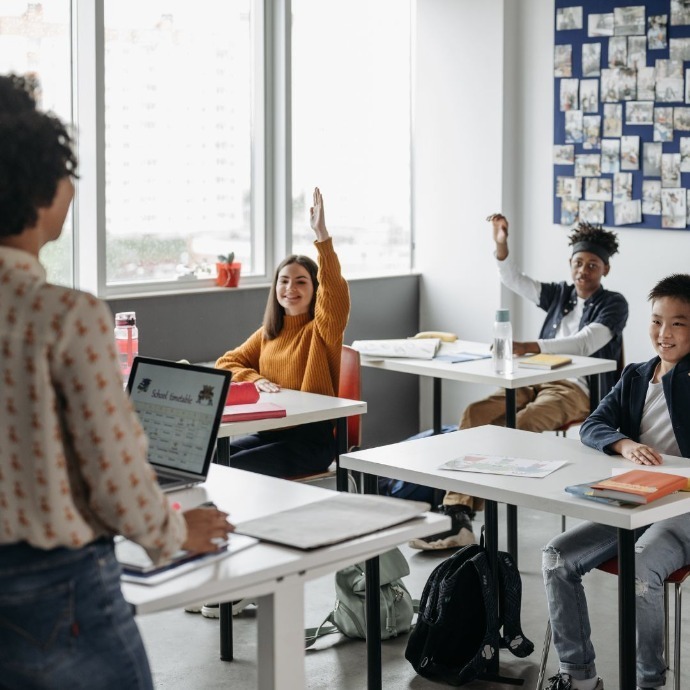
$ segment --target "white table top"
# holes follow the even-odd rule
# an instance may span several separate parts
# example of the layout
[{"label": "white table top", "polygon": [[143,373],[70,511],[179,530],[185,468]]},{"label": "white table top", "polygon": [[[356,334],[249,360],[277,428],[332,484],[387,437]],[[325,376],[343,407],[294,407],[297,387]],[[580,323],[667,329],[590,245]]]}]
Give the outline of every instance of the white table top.
[{"label": "white table top", "polygon": [[260,393],[260,402],[270,402],[285,407],[287,413],[286,417],[227,423],[221,423],[218,434],[218,438],[255,433],[259,431],[273,430],[303,424],[365,414],[367,410],[366,402],[286,389],[276,393]]},{"label": "white table top", "polygon": [[[209,600],[222,600],[267,594],[275,589],[277,580],[296,576],[306,580],[329,573],[351,564],[370,558],[413,538],[436,533],[449,527],[449,519],[442,515],[427,513],[422,517],[397,526],[327,547],[305,551],[263,543],[252,546],[231,556],[155,586],[123,582],[122,587],[126,600],[135,605],[139,615]],[[169,494],[170,501],[178,502],[184,510],[210,500],[230,513],[230,521],[239,522],[313,502],[333,494],[330,490],[260,475],[213,464],[207,482],[200,486]]]},{"label": "white table top", "polygon": [[[380,476],[389,477],[462,493],[500,502],[588,520],[625,529],[633,529],[690,511],[690,493],[682,492],[665,497],[645,506],[620,508],[572,496],[564,491],[565,486],[608,477],[615,466],[634,470],[634,465],[620,456],[609,456],[583,445],[577,440],[494,426],[484,426],[341,455],[341,467]],[[444,470],[437,469],[442,463],[467,454],[497,455],[542,460],[568,460],[567,464],[544,478],[529,478]],[[682,458],[668,458],[666,466],[688,466],[689,460]]]},{"label": "white table top", "polygon": [[[361,356],[361,366],[458,381],[499,386],[508,389],[514,389],[525,386],[602,373],[616,370],[617,363],[613,360],[572,355],[572,363],[552,370],[522,368],[518,366],[520,358],[515,358],[513,375],[499,375],[494,372],[491,358],[465,362],[451,363],[446,361],[405,358],[381,358]],[[449,354],[461,352],[489,353],[489,344],[459,340],[453,343],[442,343],[438,354]]]}]

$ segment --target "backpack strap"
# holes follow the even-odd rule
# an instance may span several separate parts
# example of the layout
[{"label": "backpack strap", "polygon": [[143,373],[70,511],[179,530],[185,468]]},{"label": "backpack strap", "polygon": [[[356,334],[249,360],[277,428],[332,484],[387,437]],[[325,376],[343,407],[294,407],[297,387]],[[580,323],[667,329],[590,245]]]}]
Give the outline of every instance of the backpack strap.
[{"label": "backpack strap", "polygon": [[332,610],[329,614],[318,627],[305,629],[305,649],[310,649],[319,638],[332,634],[340,633],[339,628],[334,625],[334,613]]},{"label": "backpack strap", "polygon": [[512,556],[506,552],[498,552],[498,561],[499,604],[502,627],[501,643],[516,657],[523,658],[530,655],[534,649],[534,645],[524,634],[521,628],[520,616],[521,608],[521,576]]}]

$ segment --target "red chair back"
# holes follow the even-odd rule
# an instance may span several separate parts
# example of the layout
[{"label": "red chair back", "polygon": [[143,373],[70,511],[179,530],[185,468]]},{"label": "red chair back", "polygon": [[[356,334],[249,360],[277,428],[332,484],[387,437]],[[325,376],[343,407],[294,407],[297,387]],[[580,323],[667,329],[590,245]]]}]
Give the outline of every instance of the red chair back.
[{"label": "red chair back", "polygon": [[[342,350],[338,397],[354,400],[361,400],[361,372],[360,355],[358,351],[344,344]],[[362,433],[361,428],[361,415],[347,417],[348,447],[348,452],[361,446]]]},{"label": "red chair back", "polygon": [[[690,574],[690,565],[685,565],[670,574],[666,580],[667,583],[682,583]],[[597,569],[610,574],[617,575],[619,574],[618,561],[617,557],[613,557],[599,565]]]}]

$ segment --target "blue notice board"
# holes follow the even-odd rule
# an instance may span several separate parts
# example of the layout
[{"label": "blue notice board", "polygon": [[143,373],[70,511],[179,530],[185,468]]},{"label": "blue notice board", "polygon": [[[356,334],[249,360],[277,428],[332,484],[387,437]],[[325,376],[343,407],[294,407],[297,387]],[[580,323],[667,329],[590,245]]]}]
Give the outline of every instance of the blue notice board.
[{"label": "blue notice board", "polygon": [[555,0],[554,97],[554,145],[553,149],[554,223],[570,226],[581,220],[612,226],[675,229],[690,229],[690,12],[688,0],[658,0],[614,2],[610,0]]}]

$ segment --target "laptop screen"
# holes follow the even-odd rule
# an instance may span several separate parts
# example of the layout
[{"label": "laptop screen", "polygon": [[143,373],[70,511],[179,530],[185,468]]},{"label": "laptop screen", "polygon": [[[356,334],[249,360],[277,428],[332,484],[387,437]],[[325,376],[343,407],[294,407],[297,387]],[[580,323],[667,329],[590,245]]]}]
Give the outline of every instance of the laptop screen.
[{"label": "laptop screen", "polygon": [[138,356],[134,361],[127,387],[135,409],[149,440],[148,460],[155,468],[197,475],[205,478],[215,449],[216,438],[231,377],[228,371]]}]

